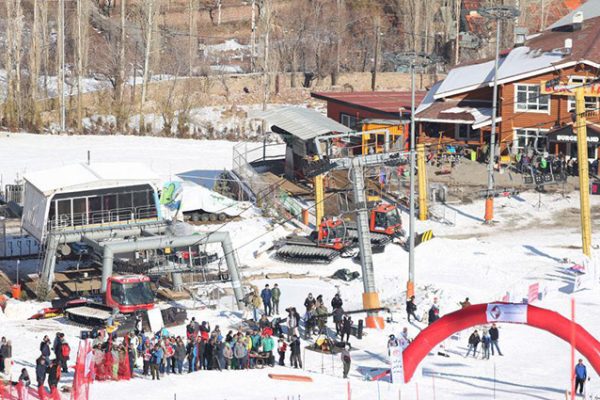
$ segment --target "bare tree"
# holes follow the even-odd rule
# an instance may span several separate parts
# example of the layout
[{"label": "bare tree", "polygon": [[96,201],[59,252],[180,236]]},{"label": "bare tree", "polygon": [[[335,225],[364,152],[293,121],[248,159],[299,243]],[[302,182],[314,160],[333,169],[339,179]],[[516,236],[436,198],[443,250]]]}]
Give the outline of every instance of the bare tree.
[{"label": "bare tree", "polygon": [[146,20],[144,30],[145,28],[144,60],[143,74],[140,105],[140,132],[144,132],[145,128],[144,123],[144,107],[146,100],[149,75],[150,62],[152,42],[152,34],[155,27],[155,15],[156,13],[155,0],[144,0],[144,4]]},{"label": "bare tree", "polygon": [[38,131],[40,128],[40,115],[38,103],[38,81],[40,66],[40,53],[39,38],[43,36],[41,31],[46,28],[40,26],[40,0],[33,0],[33,23],[30,37],[31,41],[31,46],[29,50],[29,78],[28,115],[28,126],[34,131]]}]

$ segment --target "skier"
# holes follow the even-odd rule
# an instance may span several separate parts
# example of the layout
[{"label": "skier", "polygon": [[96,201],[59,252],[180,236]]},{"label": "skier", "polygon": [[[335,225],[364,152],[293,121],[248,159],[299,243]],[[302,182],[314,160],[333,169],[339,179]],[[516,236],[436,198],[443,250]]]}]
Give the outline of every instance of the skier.
[{"label": "skier", "polygon": [[499,336],[499,332],[497,327],[495,323],[493,323],[491,329],[490,327],[489,332],[491,340],[491,347],[492,357],[494,354],[494,347],[496,348],[499,355],[501,356],[503,355],[500,350],[498,344]]},{"label": "skier", "polygon": [[268,284],[266,284],[264,289],[261,292],[261,297],[263,304],[264,308],[264,312],[267,316],[271,316],[272,307],[271,306],[272,293],[270,289]]},{"label": "skier", "polygon": [[465,358],[469,356],[469,355],[472,349],[473,351],[473,356],[475,359],[477,351],[477,347],[480,342],[480,337],[477,330],[473,330],[475,331],[469,336],[468,343],[469,347],[466,356],[465,354]]},{"label": "skier", "polygon": [[272,303],[273,311],[272,309],[273,315],[279,315],[279,303],[281,295],[281,291],[277,283],[275,283],[273,288],[271,291]]},{"label": "skier", "polygon": [[420,320],[415,313],[417,309],[417,307],[415,303],[415,296],[411,296],[409,300],[407,301],[406,306],[407,316],[408,322],[410,322],[410,318],[411,316],[416,320],[420,322]]},{"label": "skier", "polygon": [[579,394],[583,396],[584,385],[587,378],[587,374],[586,367],[583,363],[583,359],[579,359],[578,364],[576,365],[574,373],[575,373],[575,379],[576,381],[575,390],[576,392],[579,387]]}]

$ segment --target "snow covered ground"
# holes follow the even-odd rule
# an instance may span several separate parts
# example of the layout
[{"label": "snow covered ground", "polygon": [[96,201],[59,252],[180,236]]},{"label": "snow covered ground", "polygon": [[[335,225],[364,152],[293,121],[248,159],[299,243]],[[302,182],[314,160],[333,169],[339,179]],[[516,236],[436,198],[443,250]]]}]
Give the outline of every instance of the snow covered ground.
[{"label": "snow covered ground", "polygon": [[[307,350],[305,354],[305,373],[314,378],[313,383],[275,381],[268,378],[268,372],[299,373],[286,367],[247,371],[206,372],[166,377],[157,382],[140,379],[116,383],[95,383],[91,390],[91,399],[123,398],[136,399],[195,399],[201,397],[216,399],[347,399],[348,381],[354,399],[562,399],[570,381],[570,345],[544,331],[521,325],[500,325],[500,346],[504,355],[487,360],[464,358],[469,331],[463,331],[445,341],[450,358],[429,355],[423,361],[410,384],[393,385],[386,381],[369,382],[364,379],[387,367],[386,341],[388,333],[398,333],[405,325],[413,338],[425,326],[419,323],[407,324],[404,310],[405,288],[408,272],[408,254],[398,246],[390,245],[383,254],[374,254],[376,282],[383,304],[393,309],[393,321],[381,331],[369,330],[362,340],[353,339],[353,363],[349,380],[341,380],[341,363],[338,357],[322,356]],[[581,262],[577,211],[580,204],[577,193],[539,195],[526,192],[519,197],[496,199],[496,225],[482,225],[483,201],[465,205],[449,205],[445,215],[456,223],[452,226],[429,221],[417,223],[417,232],[432,228],[436,237],[416,248],[416,274],[418,313],[425,313],[435,296],[439,298],[442,315],[457,310],[459,301],[469,296],[472,303],[498,301],[508,292],[514,302],[526,297],[529,284],[538,283],[547,294],[537,305],[569,316],[571,278],[565,270],[572,262]],[[186,171],[230,168],[233,143],[132,137],[77,137],[10,134],[0,136],[0,172],[9,183],[17,174],[86,159],[86,150],[92,149],[92,160],[107,161],[128,159],[146,163],[164,178]],[[292,305],[301,310],[306,293],[323,294],[327,305],[337,289],[341,293],[346,311],[361,308],[362,281],[343,282],[329,278],[340,267],[360,272],[360,266],[347,259],[339,259],[327,266],[287,264],[274,260],[268,249],[274,239],[291,231],[291,227],[284,226],[273,229],[270,221],[249,211],[248,219],[228,223],[223,229],[231,233],[245,276],[283,272],[307,275],[301,279],[257,279],[251,282],[261,288],[266,283],[278,283],[282,289],[281,310]],[[10,302],[5,315],[0,314],[0,335],[13,339],[16,366],[32,369],[42,335],[63,331],[75,349],[79,329],[60,320],[26,321],[27,317],[44,305],[33,302]],[[575,292],[577,321],[595,337],[600,337],[600,287]],[[191,316],[220,325],[222,331],[234,330],[242,315],[228,309],[227,301],[222,301],[219,312],[198,308],[188,312]],[[591,389],[600,394],[600,378],[588,363]],[[600,199],[592,197],[592,216],[597,219]],[[594,233],[593,244],[600,242],[600,234]],[[64,383],[68,385],[73,376],[68,373]],[[183,326],[173,331],[183,335]],[[592,231],[599,232],[596,222]]]}]

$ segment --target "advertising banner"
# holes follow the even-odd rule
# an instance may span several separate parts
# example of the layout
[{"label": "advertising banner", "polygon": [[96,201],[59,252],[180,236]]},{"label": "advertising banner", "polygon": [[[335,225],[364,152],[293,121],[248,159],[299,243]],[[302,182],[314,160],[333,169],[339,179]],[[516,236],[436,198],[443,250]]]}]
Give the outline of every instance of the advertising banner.
[{"label": "advertising banner", "polygon": [[392,383],[396,384],[400,384],[404,382],[403,359],[402,355],[403,349],[400,345],[396,346],[391,346],[389,349],[391,370],[390,371],[390,375]]},{"label": "advertising banner", "polygon": [[527,323],[527,304],[507,304],[491,303],[487,305],[486,314],[488,322],[498,322],[521,323]]},{"label": "advertising banner", "polygon": [[535,283],[530,285],[528,291],[528,303],[532,303],[537,300],[538,300],[539,294],[539,283]]}]

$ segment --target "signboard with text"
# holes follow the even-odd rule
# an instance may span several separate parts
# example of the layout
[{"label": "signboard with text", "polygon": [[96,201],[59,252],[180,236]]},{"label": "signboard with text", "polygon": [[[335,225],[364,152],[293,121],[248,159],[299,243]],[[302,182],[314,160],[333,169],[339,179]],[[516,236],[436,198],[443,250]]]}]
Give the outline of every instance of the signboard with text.
[{"label": "signboard with text", "polygon": [[487,323],[496,322],[523,323],[527,323],[527,304],[513,304],[491,303],[487,305],[486,313]]},{"label": "signboard with text", "polygon": [[391,364],[390,374],[392,383],[396,384],[400,384],[404,382],[403,359],[402,354],[403,350],[402,346],[398,345],[399,346],[391,346],[389,349],[390,366]]},{"label": "signboard with text", "polygon": [[[542,81],[540,83],[540,93],[546,95],[556,95],[575,96],[575,89],[583,85],[580,83],[566,84],[557,79]],[[600,97],[600,82],[595,82],[593,83],[586,83],[584,87],[584,96],[589,97]]]}]

